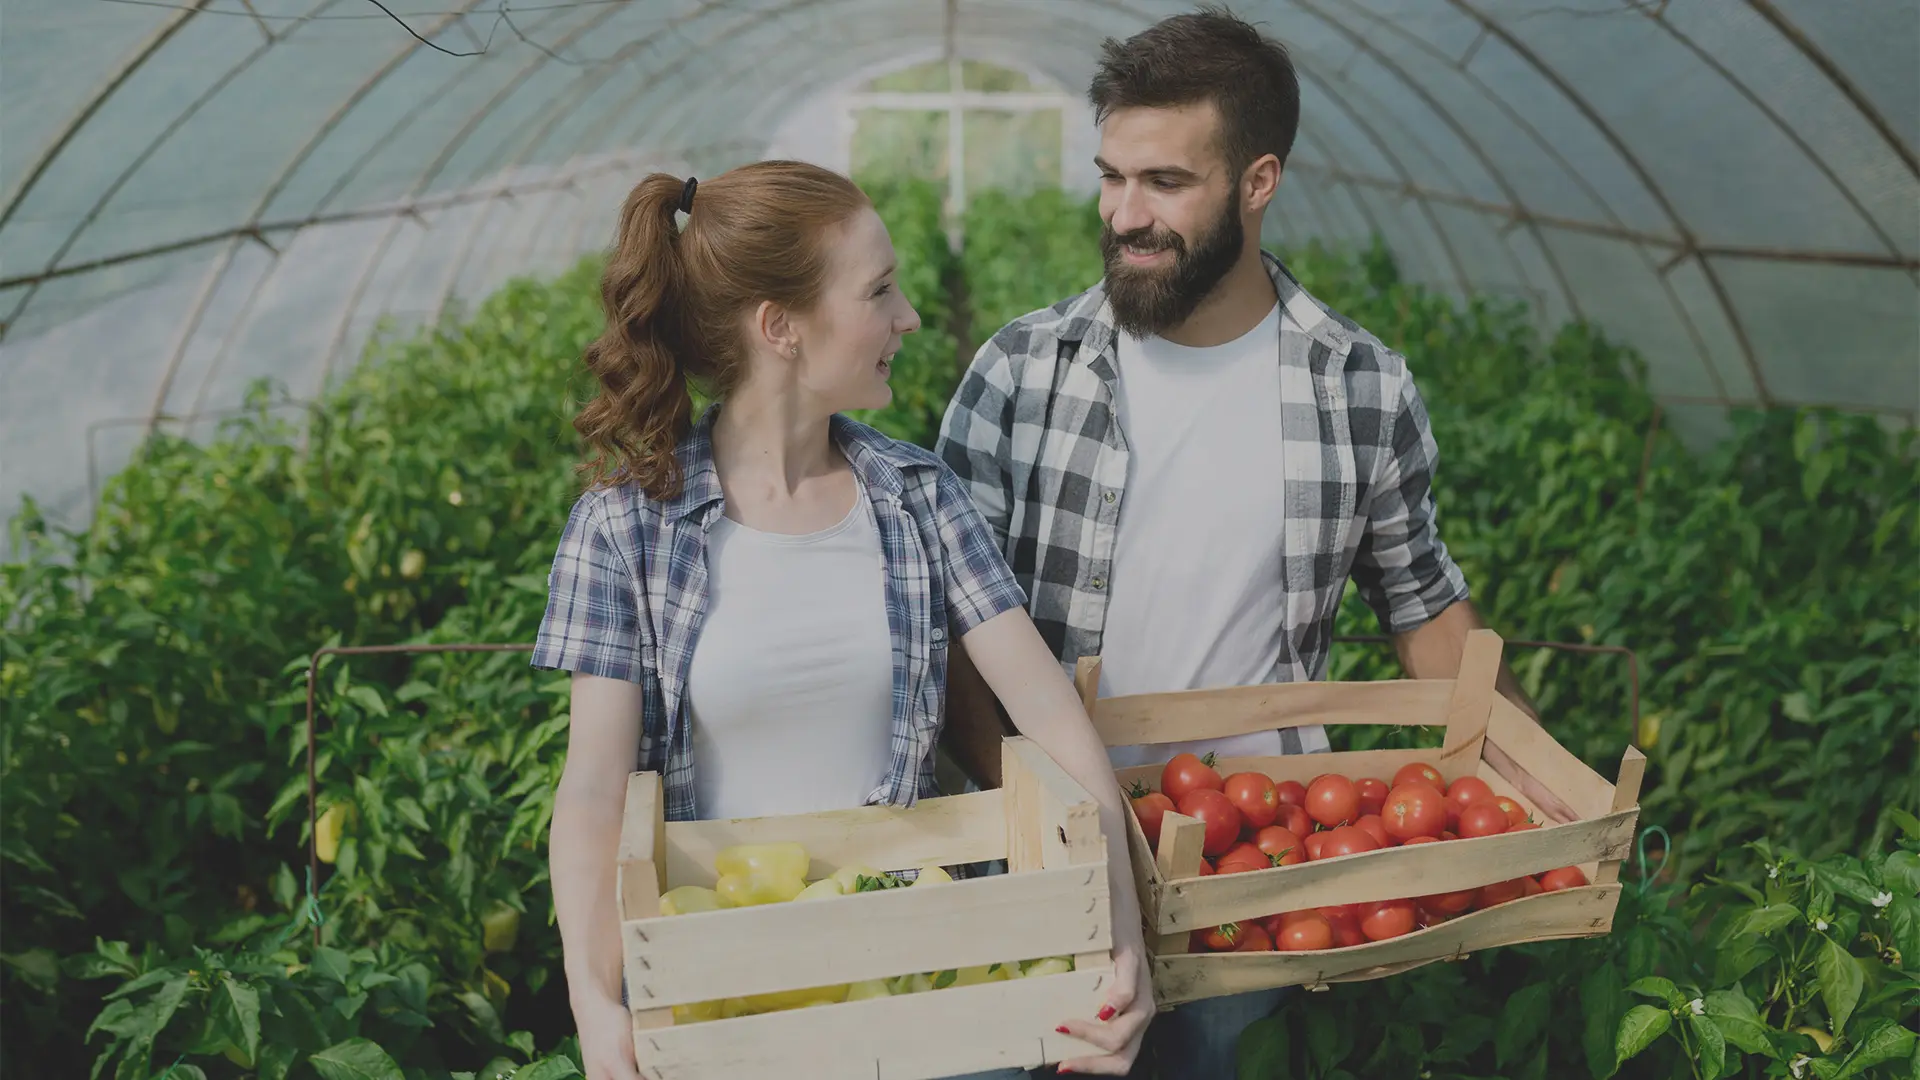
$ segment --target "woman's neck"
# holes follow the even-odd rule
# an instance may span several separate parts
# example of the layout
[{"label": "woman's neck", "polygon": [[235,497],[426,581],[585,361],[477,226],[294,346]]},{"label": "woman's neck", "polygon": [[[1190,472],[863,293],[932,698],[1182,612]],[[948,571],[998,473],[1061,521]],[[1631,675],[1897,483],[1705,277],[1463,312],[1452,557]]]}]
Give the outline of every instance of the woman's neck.
[{"label": "woman's neck", "polygon": [[730,497],[743,496],[759,501],[783,501],[800,497],[803,488],[846,467],[843,457],[831,441],[830,417],[808,409],[792,395],[759,395],[745,388],[728,398],[720,408],[712,434],[715,467]]}]

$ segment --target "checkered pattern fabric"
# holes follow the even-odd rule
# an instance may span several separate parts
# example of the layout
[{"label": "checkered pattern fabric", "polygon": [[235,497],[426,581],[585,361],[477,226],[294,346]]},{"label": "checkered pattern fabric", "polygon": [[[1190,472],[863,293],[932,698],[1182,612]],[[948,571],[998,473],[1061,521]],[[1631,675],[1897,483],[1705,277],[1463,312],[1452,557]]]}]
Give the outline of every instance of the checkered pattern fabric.
[{"label": "checkered pattern fabric", "polygon": [[[1325,678],[1335,615],[1349,575],[1388,633],[1411,631],[1470,592],[1439,536],[1431,485],[1438,454],[1425,410],[1404,358],[1309,295],[1276,257],[1262,253],[1283,310],[1276,358],[1281,370],[1283,465],[1278,476],[1287,516],[1282,543],[1289,638],[1268,682]],[[1065,668],[1100,651],[1116,535],[1123,523],[1128,447],[1114,414],[1116,328],[1102,284],[1012,322],[979,349],[944,417],[936,451],[966,485],[991,526],[1030,601],[1030,616]],[[1288,730],[1288,750],[1299,750],[1299,737]]]},{"label": "checkered pattern fabric", "polygon": [[[634,484],[589,491],[576,502],[561,536],[549,579],[549,599],[531,662],[537,668],[575,671],[636,682],[644,688],[642,730],[636,768],[663,773],[667,818],[686,821],[697,817],[686,680],[708,604],[706,546],[708,529],[725,507],[712,456],[711,431],[719,406],[710,407],[678,450],[686,479],[678,498],[651,500]],[[939,791],[934,776],[935,747],[943,716],[949,627],[960,634],[1025,601],[986,522],[958,479],[932,453],[837,415],[830,430],[868,496],[883,553],[886,605],[895,658],[890,772],[867,802],[908,806]]]}]

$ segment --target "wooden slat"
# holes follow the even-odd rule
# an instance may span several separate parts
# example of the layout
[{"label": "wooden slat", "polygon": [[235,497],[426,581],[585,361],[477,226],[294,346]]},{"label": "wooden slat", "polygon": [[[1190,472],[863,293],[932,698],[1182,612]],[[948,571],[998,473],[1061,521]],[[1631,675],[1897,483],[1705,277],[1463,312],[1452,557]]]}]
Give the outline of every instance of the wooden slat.
[{"label": "wooden slat", "polygon": [[1483,759],[1478,765],[1475,775],[1486,783],[1496,796],[1505,796],[1513,799],[1523,807],[1531,819],[1542,826],[1548,826],[1553,824],[1532,801],[1518,791],[1516,786],[1498,773],[1491,764]]},{"label": "wooden slat", "polygon": [[880,870],[901,870],[932,862],[953,865],[1006,858],[1005,813],[1000,789],[923,800],[913,807],[871,806],[815,814],[669,823],[666,829],[666,874],[671,887],[691,884],[711,887],[716,881],[713,859],[722,848],[735,844],[787,841],[801,842],[812,857],[809,878],[825,877],[843,865],[865,865]]},{"label": "wooden slat", "polygon": [[1093,864],[818,900],[695,913],[629,922],[622,925],[630,1001],[636,1004],[673,1005],[954,968],[1110,949],[1111,905],[1106,867]]},{"label": "wooden slat", "polygon": [[1155,930],[1168,934],[1304,908],[1420,896],[1475,887],[1569,865],[1624,856],[1631,848],[1636,813],[1629,811],[1586,821],[1494,836],[1396,848],[1251,872],[1170,882],[1162,889]]},{"label": "wooden slat", "polygon": [[1154,957],[1153,965],[1156,1000],[1168,1005],[1275,987],[1364,980],[1394,973],[1422,963],[1457,957],[1484,949],[1530,942],[1603,935],[1610,931],[1621,887],[1616,885],[1587,887],[1532,896],[1473,913],[1402,937],[1346,948],[1303,953],[1198,954]]},{"label": "wooden slat", "polygon": [[[1629,744],[1624,753],[1613,795],[1612,809],[1616,812],[1636,808],[1646,764],[1646,757],[1635,747]],[[1589,870],[1589,878],[1597,884],[1609,884],[1617,881],[1623,859],[1605,859]]]},{"label": "wooden slat", "polygon": [[[664,792],[660,774],[649,772],[629,773],[616,866],[616,906],[620,920],[656,917],[660,912],[660,897],[666,889]],[[670,1008],[633,1010],[635,1027],[648,1030],[672,1025]],[[631,984],[634,974],[623,957],[623,981]]]},{"label": "wooden slat", "polygon": [[796,1077],[865,1080],[926,1080],[999,1068],[1032,1068],[1102,1051],[1088,1043],[1057,1033],[1055,1027],[1073,1017],[1092,1019],[1106,995],[1112,974],[1111,969],[1061,974],[679,1026],[663,1030],[634,1032],[640,1074],[648,1080],[791,1080]]},{"label": "wooden slat", "polygon": [[[1575,755],[1557,743],[1548,731],[1501,695],[1493,696],[1487,731],[1488,739],[1505,751],[1515,763],[1557,795],[1585,819],[1603,816],[1613,811],[1614,788]],[[1517,777],[1507,777],[1508,781],[1519,782]]]},{"label": "wooden slat", "polygon": [[1290,726],[1352,724],[1444,725],[1453,693],[1453,680],[1384,680],[1365,682],[1319,682],[1281,683],[1100,698],[1091,718],[1106,745],[1122,746],[1223,737]]},{"label": "wooden slat", "polygon": [[[1143,904],[1143,914],[1150,927],[1159,928],[1162,924],[1159,908],[1167,894],[1165,882],[1197,878],[1203,854],[1205,827],[1198,819],[1170,811],[1163,815],[1158,849],[1155,855],[1156,875],[1159,884],[1151,901]],[[1186,952],[1189,944],[1185,930],[1176,933],[1160,934],[1153,946],[1156,951],[1167,953]]]},{"label": "wooden slat", "polygon": [[1003,778],[1017,773],[1030,779],[1039,817],[1042,866],[1064,866],[1106,861],[1105,839],[1099,825],[1099,808],[1089,792],[1027,737],[1008,737],[1003,742]]},{"label": "wooden slat", "polygon": [[[1249,757],[1227,757],[1218,759],[1214,767],[1224,777],[1241,770],[1265,774],[1276,781],[1294,780],[1304,784],[1322,773],[1338,773],[1354,779],[1373,777],[1389,783],[1400,767],[1417,762],[1435,763],[1440,751],[1437,747]],[[1123,790],[1136,779],[1157,790],[1165,762],[1117,769],[1116,773]]]},{"label": "wooden slat", "polygon": [[1442,749],[1434,763],[1448,783],[1461,777],[1473,775],[1481,758],[1481,745],[1486,733],[1491,699],[1495,696],[1502,651],[1502,639],[1492,630],[1475,629],[1467,636],[1447,715],[1447,730]]}]

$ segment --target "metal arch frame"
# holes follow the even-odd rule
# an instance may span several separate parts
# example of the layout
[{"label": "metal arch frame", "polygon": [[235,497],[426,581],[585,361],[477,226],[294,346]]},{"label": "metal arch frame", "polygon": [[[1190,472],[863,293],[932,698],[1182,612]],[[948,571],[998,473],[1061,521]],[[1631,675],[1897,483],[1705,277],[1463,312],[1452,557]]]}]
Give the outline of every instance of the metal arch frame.
[{"label": "metal arch frame", "polygon": [[[178,367],[245,236],[260,234],[262,216],[316,150],[338,126],[388,76],[425,45],[412,40],[364,79],[294,152],[248,213],[246,223],[227,245],[205,277],[197,297],[176,336],[157,388],[148,429],[149,435],[165,407]],[[234,335],[224,335],[186,415],[197,418],[209,383],[226,362]],[[483,0],[461,0],[462,7],[421,33],[432,38]],[[235,328],[245,324],[263,290],[257,282],[235,317]],[[288,37],[307,23],[302,22],[287,30]]]},{"label": "metal arch frame", "polygon": [[[1727,399],[1725,383],[1690,309],[1642,244],[1652,242],[1668,247],[1677,246],[1676,240],[1631,231],[1610,203],[1561,152],[1558,147],[1512,106],[1505,96],[1474,74],[1465,60],[1450,56],[1428,39],[1374,13],[1352,0],[1346,0],[1348,6],[1395,32],[1454,71],[1506,118],[1509,123],[1560,168],[1562,175],[1584,193],[1601,214],[1612,221],[1611,227],[1539,214],[1517,198],[1511,207],[1486,207],[1490,212],[1503,213],[1515,222],[1525,220],[1535,224],[1533,230],[1544,257],[1553,258],[1553,249],[1536,225],[1542,222],[1563,229],[1628,241],[1633,252],[1639,256],[1665,296],[1696,351],[1709,378],[1721,398]],[[1427,197],[1451,197],[1435,191]],[[1354,182],[1367,182],[1357,176]],[[1482,27],[1481,38],[1488,32]]]},{"label": "metal arch frame", "polygon": [[150,59],[197,14],[212,0],[190,0],[189,4],[172,13],[163,24],[151,31],[146,39],[132,50],[132,55],[86,98],[81,106],[43,150],[12,192],[6,195],[0,208],[0,229],[4,228],[47,170],[92,116]]},{"label": "metal arch frame", "polygon": [[[1320,10],[1311,0],[1290,0],[1294,6],[1320,19],[1343,36],[1355,47],[1365,52],[1410,90],[1437,116],[1442,120],[1494,181],[1510,203],[1516,206],[1525,205],[1517,191],[1477,139],[1429,91],[1424,83],[1414,77],[1395,60],[1341,20]],[[1577,317],[1584,317],[1579,301],[1556,255],[1547,244],[1536,221],[1527,219],[1521,222],[1534,238],[1571,312]],[[1511,246],[1502,243],[1525,279],[1525,270]],[[1356,5],[1349,5],[1357,10],[1366,11]]]},{"label": "metal arch frame", "polygon": [[1747,0],[1748,6],[1774,27],[1776,31],[1807,58],[1857,110],[1863,118],[1901,159],[1915,178],[1920,180],[1920,154],[1906,144],[1859,87],[1846,77],[1843,69],[1830,58],[1796,25],[1781,12],[1771,0]]},{"label": "metal arch frame", "polygon": [[[51,271],[95,222],[104,208],[162,146],[225,87],[272,49],[279,39],[270,37],[246,54],[228,70],[210,83],[147,143],[146,147],[133,157],[109,185],[97,196],[92,207],[69,233],[49,259],[45,270]],[[8,330],[31,302],[46,279],[43,275],[39,280],[29,282],[6,319],[0,321],[0,340],[4,340]],[[313,10],[323,10],[341,0],[314,0]],[[183,27],[187,20],[183,18],[177,25]]]},{"label": "metal arch frame", "polygon": [[[1476,8],[1467,0],[1447,0],[1454,7],[1476,20],[1487,33],[1498,39],[1559,92],[1613,148],[1622,161],[1639,180],[1664,213],[1682,241],[1683,250],[1698,250],[1699,242],[1654,177],[1627,142],[1581,93],[1511,31]],[[1768,408],[1774,404],[1744,322],[1710,260],[1700,259],[1699,266],[1734,335],[1759,401]]]}]

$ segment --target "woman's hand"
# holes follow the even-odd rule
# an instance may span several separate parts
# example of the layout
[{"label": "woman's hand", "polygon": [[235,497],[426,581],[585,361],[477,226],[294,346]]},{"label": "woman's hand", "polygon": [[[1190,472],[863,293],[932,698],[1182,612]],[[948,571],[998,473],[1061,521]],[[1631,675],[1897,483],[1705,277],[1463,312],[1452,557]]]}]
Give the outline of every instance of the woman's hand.
[{"label": "woman's hand", "polygon": [[1078,1057],[1062,1062],[1056,1067],[1058,1072],[1125,1076],[1130,1072],[1141,1047],[1148,1024],[1156,1012],[1142,937],[1137,930],[1124,942],[1115,941],[1115,983],[1097,1020],[1071,1019],[1061,1026],[1061,1031],[1108,1051],[1105,1055]]},{"label": "woman's hand", "polygon": [[627,1007],[617,999],[596,995],[588,1001],[575,1003],[574,1012],[586,1080],[641,1080],[636,1058],[631,1016]]}]

